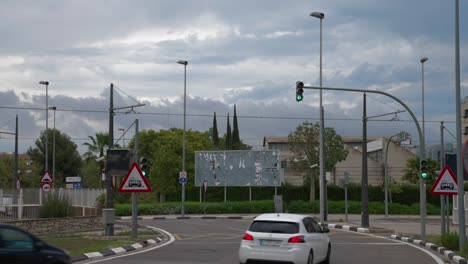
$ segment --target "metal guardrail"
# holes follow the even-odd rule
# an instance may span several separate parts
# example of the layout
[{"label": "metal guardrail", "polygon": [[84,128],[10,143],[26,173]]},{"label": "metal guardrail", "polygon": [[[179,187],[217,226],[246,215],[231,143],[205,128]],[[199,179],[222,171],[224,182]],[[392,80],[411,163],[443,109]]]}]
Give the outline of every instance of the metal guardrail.
[{"label": "metal guardrail", "polygon": [[[0,189],[0,221],[6,221],[38,218],[40,208],[42,205],[43,199],[47,193],[44,193],[41,189],[32,188],[30,189],[21,189],[17,190],[13,189]],[[105,189],[66,189],[60,188],[58,189],[53,189],[50,193],[58,192],[60,196],[66,196],[70,199],[72,206],[82,208],[82,215],[85,215],[86,208],[95,208],[97,205],[96,200],[99,195],[105,193]]]}]

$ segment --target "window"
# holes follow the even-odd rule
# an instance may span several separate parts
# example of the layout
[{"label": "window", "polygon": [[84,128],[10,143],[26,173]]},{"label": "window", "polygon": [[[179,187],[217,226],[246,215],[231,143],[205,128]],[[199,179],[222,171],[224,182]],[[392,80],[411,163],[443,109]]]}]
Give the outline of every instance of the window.
[{"label": "window", "polygon": [[33,249],[34,247],[33,238],[22,231],[11,228],[1,228],[0,231],[0,249]]},{"label": "window", "polygon": [[315,233],[322,232],[322,230],[320,226],[314,219],[307,217],[308,218],[304,218],[303,221],[305,227],[307,231],[307,232],[311,233]]},{"label": "window", "polygon": [[254,221],[251,226],[250,225],[249,231],[255,232],[268,233],[277,233],[294,234],[299,232],[299,228],[298,223],[290,222],[268,221]]}]

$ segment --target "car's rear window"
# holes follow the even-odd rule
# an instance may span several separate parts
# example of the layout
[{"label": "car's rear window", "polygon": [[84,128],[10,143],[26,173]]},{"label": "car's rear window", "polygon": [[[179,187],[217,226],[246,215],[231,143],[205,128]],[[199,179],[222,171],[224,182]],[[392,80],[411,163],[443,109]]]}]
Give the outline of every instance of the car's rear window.
[{"label": "car's rear window", "polygon": [[291,234],[298,233],[299,231],[299,224],[297,223],[291,222],[269,221],[254,221],[249,228],[249,231],[255,232],[270,233],[280,233]]}]

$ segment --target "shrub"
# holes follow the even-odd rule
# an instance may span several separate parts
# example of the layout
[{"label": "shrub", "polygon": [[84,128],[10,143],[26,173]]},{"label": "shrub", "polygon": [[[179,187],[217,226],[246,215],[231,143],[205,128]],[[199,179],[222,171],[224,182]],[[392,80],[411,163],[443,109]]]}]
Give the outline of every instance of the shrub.
[{"label": "shrub", "polygon": [[39,218],[50,218],[67,217],[71,216],[72,212],[72,207],[70,198],[66,195],[62,195],[58,192],[52,192],[45,195],[42,205],[39,211]]},{"label": "shrub", "polygon": [[441,236],[440,241],[441,239],[441,245],[446,248],[452,250],[458,250],[459,248],[459,238],[458,234],[454,232],[451,232],[447,234]]}]

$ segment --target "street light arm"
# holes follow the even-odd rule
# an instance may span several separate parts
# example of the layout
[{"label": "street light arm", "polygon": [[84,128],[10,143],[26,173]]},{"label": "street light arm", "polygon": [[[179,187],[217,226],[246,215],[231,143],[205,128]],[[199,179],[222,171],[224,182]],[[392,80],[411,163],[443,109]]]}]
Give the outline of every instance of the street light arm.
[{"label": "street light arm", "polygon": [[392,95],[385,92],[374,90],[355,89],[349,88],[341,88],[323,87],[307,86],[302,87],[305,89],[309,89],[320,90],[320,89],[327,90],[342,91],[353,92],[370,93],[374,93],[384,95],[389,97],[393,99],[402,105],[411,116],[417,128],[420,140],[421,146],[421,151],[420,155],[423,155],[425,158],[425,153],[424,138],[422,134],[421,128],[418,121],[416,117],[409,107],[402,101],[396,97]]}]

